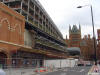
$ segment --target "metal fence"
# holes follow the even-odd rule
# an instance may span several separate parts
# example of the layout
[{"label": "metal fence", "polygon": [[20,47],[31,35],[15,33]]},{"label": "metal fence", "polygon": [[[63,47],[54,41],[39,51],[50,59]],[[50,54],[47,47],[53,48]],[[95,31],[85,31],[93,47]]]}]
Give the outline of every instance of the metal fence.
[{"label": "metal fence", "polygon": [[[1,64],[1,68],[3,69],[6,74],[7,75],[36,75],[42,72],[43,73],[47,72],[51,72],[57,70],[58,68],[53,66],[53,63],[50,64],[50,62],[48,63],[47,61],[39,59],[22,59],[18,58],[16,59],[12,58],[14,59],[3,59],[6,60],[13,60],[11,62],[13,63],[10,65],[5,64]],[[50,65],[45,65],[48,64]],[[56,63],[56,60],[55,61]]]},{"label": "metal fence", "polygon": [[6,75],[37,75],[37,73],[43,72],[47,72],[54,71],[60,68],[73,67],[75,66],[77,61],[73,59],[74,60],[70,59],[72,60],[68,59],[62,59],[52,60],[48,60],[34,59],[22,59],[18,58],[16,59],[12,58],[14,59],[4,59],[7,60],[13,60],[11,62],[13,63],[11,65],[5,64],[1,64],[1,68],[6,72]]},{"label": "metal fence", "polygon": [[6,73],[6,75],[33,75],[37,72],[35,71],[38,70],[42,67],[44,66],[43,63],[44,60],[42,59],[34,59],[22,58],[24,59],[20,58],[2,58],[4,59],[0,59],[0,68],[4,70]]},{"label": "metal fence", "polygon": [[6,73],[6,75],[32,75],[36,74],[35,70],[37,69],[33,68],[9,68],[7,69],[3,69]]},{"label": "metal fence", "polygon": [[4,59],[0,59],[0,67],[4,69],[13,68],[27,68],[30,67],[28,68],[33,67],[31,68],[42,67],[43,66],[44,60],[42,59],[35,59],[21,58],[2,58]]},{"label": "metal fence", "polygon": [[0,68],[4,70],[6,73],[6,75],[33,75],[37,72],[35,71],[38,70],[42,67],[43,67],[43,61],[45,60],[41,59],[34,59],[22,58],[24,59],[20,58],[2,58],[4,59],[0,59]]}]

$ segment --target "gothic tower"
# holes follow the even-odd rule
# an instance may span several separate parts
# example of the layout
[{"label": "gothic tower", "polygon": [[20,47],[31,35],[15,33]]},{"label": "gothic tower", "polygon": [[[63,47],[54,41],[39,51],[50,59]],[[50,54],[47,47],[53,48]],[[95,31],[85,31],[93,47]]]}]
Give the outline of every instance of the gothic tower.
[{"label": "gothic tower", "polygon": [[72,29],[70,25],[69,28],[69,41],[70,47],[80,47],[81,35],[81,28],[80,24],[78,29],[76,25],[73,25]]}]

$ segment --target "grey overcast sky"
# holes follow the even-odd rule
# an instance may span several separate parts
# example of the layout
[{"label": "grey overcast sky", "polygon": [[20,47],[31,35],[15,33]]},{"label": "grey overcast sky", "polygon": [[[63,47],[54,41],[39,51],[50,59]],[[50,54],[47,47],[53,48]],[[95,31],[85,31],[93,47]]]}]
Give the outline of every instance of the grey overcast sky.
[{"label": "grey overcast sky", "polygon": [[42,5],[45,9],[56,25],[62,34],[65,39],[67,34],[68,38],[69,36],[69,25],[74,26],[72,25],[77,25],[78,27],[80,22],[81,27],[82,37],[85,35],[90,34],[92,37],[92,32],[93,32],[92,30],[91,17],[90,7],[88,6],[78,9],[80,8],[77,8],[77,6],[82,5],[82,6],[87,5],[91,5],[92,3],[93,9],[94,18],[95,28],[95,33],[97,37],[97,29],[99,29],[100,27],[100,16],[99,18],[100,14],[100,0],[39,0]]}]

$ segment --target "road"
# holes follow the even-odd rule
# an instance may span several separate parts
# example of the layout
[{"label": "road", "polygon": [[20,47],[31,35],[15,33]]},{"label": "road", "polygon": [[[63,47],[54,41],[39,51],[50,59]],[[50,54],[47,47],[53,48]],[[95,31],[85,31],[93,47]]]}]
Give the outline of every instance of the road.
[{"label": "road", "polygon": [[55,72],[48,73],[46,74],[42,74],[45,75],[87,75],[87,74],[91,67],[85,66],[78,66],[80,67],[68,68],[62,69]]}]

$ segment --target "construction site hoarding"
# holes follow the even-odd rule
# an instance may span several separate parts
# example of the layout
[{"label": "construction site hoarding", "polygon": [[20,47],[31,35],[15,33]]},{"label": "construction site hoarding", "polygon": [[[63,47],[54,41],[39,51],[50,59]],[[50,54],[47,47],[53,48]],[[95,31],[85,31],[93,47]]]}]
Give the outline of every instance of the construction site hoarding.
[{"label": "construction site hoarding", "polygon": [[46,67],[59,68],[69,67],[73,67],[77,65],[78,60],[74,59],[75,58],[71,59],[67,58],[69,59],[62,59],[50,60],[44,60],[44,66]]}]

